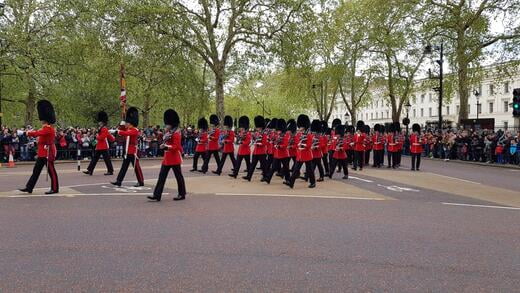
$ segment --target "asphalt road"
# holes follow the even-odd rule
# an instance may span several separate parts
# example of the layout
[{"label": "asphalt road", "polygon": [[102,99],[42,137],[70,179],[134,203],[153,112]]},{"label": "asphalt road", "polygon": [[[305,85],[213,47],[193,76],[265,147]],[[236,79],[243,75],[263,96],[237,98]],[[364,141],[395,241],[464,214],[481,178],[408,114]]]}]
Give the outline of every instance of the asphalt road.
[{"label": "asphalt road", "polygon": [[0,292],[124,291],[129,292],[452,292],[520,292],[520,171],[424,160],[421,173],[407,171],[408,159],[400,170],[366,168],[361,172],[350,171],[350,180],[327,180],[311,190],[300,180],[294,190],[290,190],[277,179],[269,186],[257,181],[245,183],[238,179],[188,173],[190,160],[184,168],[189,195],[186,201],[174,202],[170,199],[176,194],[174,178],[171,174],[162,203],[148,203],[145,198],[153,188],[160,161],[143,161],[145,188],[132,188],[133,173],[128,172],[126,186],[117,190],[106,183],[114,177],[105,178],[102,161],[94,177],[80,174],[73,164],[58,164],[61,188],[60,196],[43,197],[50,183],[42,177],[33,195],[28,197],[14,190],[24,185],[31,171],[31,165],[0,170]]}]

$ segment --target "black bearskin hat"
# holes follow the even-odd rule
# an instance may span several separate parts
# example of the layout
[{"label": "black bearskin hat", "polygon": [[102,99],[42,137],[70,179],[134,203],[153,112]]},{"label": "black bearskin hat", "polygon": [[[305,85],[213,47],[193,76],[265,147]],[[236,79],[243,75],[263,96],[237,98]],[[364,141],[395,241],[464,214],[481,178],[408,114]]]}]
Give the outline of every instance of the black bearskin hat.
[{"label": "black bearskin hat", "polygon": [[296,132],[297,128],[296,121],[293,119],[291,119],[287,121],[287,130],[293,132],[293,133]]},{"label": "black bearskin hat", "polygon": [[264,128],[268,128],[270,127],[271,119],[269,118],[265,118],[264,121]]},{"label": "black bearskin hat", "polygon": [[125,121],[135,127],[137,127],[139,123],[139,115],[138,110],[134,107],[132,107],[127,110]]},{"label": "black bearskin hat", "polygon": [[230,128],[232,128],[233,124],[233,118],[230,116],[228,115],[224,117],[224,126],[226,126]]},{"label": "black bearskin hat", "polygon": [[270,122],[268,124],[267,122],[267,127],[265,128],[275,129],[277,127],[278,123],[278,118],[272,118]]},{"label": "black bearskin hat", "polygon": [[338,118],[337,118],[333,120],[332,123],[332,128],[335,129],[337,125],[338,125],[342,124],[341,120]]},{"label": "black bearskin hat", "polygon": [[210,124],[215,125],[213,126],[218,126],[220,122],[220,121],[217,115],[216,114],[212,114],[211,116],[210,114],[210,118],[209,120]]},{"label": "black bearskin hat", "polygon": [[39,119],[40,121],[44,121],[50,124],[55,124],[56,122],[56,117],[55,112],[53,106],[49,101],[45,100],[39,100],[37,104],[37,108]]},{"label": "black bearskin hat", "polygon": [[322,133],[326,133],[328,131],[330,134],[329,125],[328,127],[328,122],[326,121],[321,121],[321,131]]},{"label": "black bearskin hat", "polygon": [[412,131],[415,132],[421,132],[421,126],[418,124],[416,123],[412,125]]},{"label": "black bearskin hat", "polygon": [[101,111],[97,113],[96,120],[97,122],[101,122],[106,125],[107,123],[108,125],[108,120],[109,118],[107,113],[103,111]]},{"label": "black bearskin hat", "polygon": [[321,132],[321,121],[316,119],[312,121],[311,126],[311,131],[317,133]]},{"label": "black bearskin hat", "polygon": [[173,128],[177,128],[178,127],[180,123],[180,119],[178,113],[172,109],[169,109],[164,112],[164,119],[163,117],[164,123],[165,125],[169,125]]},{"label": "black bearskin hat", "polygon": [[399,132],[401,131],[401,127],[399,122],[394,122],[393,125],[393,132]]},{"label": "black bearskin hat", "polygon": [[265,126],[265,121],[264,117],[259,115],[254,118],[255,128],[264,128]]},{"label": "black bearskin hat", "polygon": [[365,134],[370,134],[370,126],[368,125],[364,125],[362,132],[367,133]]},{"label": "black bearskin hat", "polygon": [[344,136],[345,134],[345,129],[346,129],[345,125],[340,124],[335,127],[335,134],[340,136]]},{"label": "black bearskin hat", "polygon": [[363,131],[364,125],[365,127],[364,121],[360,120],[358,122],[357,120],[356,129],[358,131]]},{"label": "black bearskin hat", "polygon": [[298,128],[302,128],[307,129],[310,127],[311,121],[310,123],[310,118],[306,115],[304,114],[302,114],[298,116],[297,120],[297,124]]},{"label": "black bearskin hat", "polygon": [[240,128],[243,128],[247,130],[249,129],[249,126],[250,122],[248,117],[246,116],[241,116],[238,123]]},{"label": "black bearskin hat", "polygon": [[207,130],[208,128],[208,120],[207,122],[206,118],[203,117],[199,119],[198,122],[197,126],[199,130]]},{"label": "black bearskin hat", "polygon": [[374,131],[378,132],[382,132],[381,129],[381,125],[379,124],[375,124],[373,128],[374,130]]},{"label": "black bearskin hat", "polygon": [[278,119],[277,122],[276,126],[276,130],[279,131],[285,132],[287,127],[287,124],[285,120],[283,119]]},{"label": "black bearskin hat", "polygon": [[349,134],[353,134],[355,131],[355,130],[354,126],[350,125],[346,126],[346,132],[351,133]]}]

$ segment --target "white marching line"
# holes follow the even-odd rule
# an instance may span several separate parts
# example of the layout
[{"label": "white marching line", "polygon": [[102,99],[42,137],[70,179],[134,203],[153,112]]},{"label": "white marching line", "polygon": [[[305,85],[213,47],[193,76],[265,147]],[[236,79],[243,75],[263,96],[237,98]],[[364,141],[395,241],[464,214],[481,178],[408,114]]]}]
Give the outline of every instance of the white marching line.
[{"label": "white marching line", "polygon": [[370,180],[357,177],[353,176],[349,176],[349,179],[353,179],[369,183],[373,183],[375,181]]},{"label": "white marching line", "polygon": [[456,203],[452,203],[442,202],[443,205],[459,206],[470,207],[489,208],[499,209],[514,210],[520,210],[520,208],[512,207],[498,206],[484,205],[466,204]]},{"label": "white marching line", "polygon": [[460,178],[447,176],[434,173],[429,173],[432,174],[436,176],[447,178],[460,181],[474,184],[481,185],[481,184],[482,183],[473,181],[469,180],[463,179]]},{"label": "white marching line", "polygon": [[276,197],[287,197],[308,198],[315,198],[336,199],[343,199],[360,200],[364,200],[383,201],[387,199],[379,198],[355,197],[341,196],[331,196],[309,195],[300,195],[278,194],[263,194],[255,193],[257,194],[237,193],[214,193],[215,195],[232,196],[255,196]]}]

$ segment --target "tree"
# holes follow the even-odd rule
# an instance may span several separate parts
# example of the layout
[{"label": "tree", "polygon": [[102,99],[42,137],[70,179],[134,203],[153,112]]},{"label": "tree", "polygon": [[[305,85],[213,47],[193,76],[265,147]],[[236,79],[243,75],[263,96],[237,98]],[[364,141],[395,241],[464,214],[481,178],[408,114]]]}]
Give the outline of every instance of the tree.
[{"label": "tree", "polygon": [[[520,26],[517,20],[520,9],[520,2],[513,0],[481,0],[477,1],[461,0],[449,0],[445,1],[427,0],[423,4],[430,12],[429,27],[438,27],[443,30],[438,33],[438,37],[448,41],[452,47],[451,56],[457,71],[458,95],[460,100],[459,121],[468,118],[468,101],[470,93],[470,79],[471,69],[478,67],[478,63],[486,56],[490,56],[490,52],[486,52],[485,48],[499,49],[494,45],[500,42],[505,43],[520,39]],[[503,24],[503,29],[496,33],[493,27],[494,22]]]}]

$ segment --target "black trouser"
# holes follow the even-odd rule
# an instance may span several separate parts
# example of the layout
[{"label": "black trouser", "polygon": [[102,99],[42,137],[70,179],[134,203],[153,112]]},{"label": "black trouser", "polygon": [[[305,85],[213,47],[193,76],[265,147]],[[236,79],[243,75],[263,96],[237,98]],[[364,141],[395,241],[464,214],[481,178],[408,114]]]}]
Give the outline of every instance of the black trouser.
[{"label": "black trouser", "polygon": [[359,167],[361,169],[363,168],[364,158],[364,152],[362,151],[355,151],[354,153],[354,157],[353,168],[356,169]]},{"label": "black trouser", "polygon": [[214,156],[217,166],[220,166],[220,162],[219,151],[217,150],[210,150],[212,151],[207,151],[204,159],[204,163],[201,169],[203,173],[204,172],[207,172],[209,167],[209,162],[212,155]]},{"label": "black trouser", "polygon": [[387,152],[388,166],[393,168],[397,167],[398,163],[397,165],[398,160],[399,152]]},{"label": "black trouser", "polygon": [[[330,166],[330,170],[334,170],[338,165],[343,166],[343,170],[344,176],[348,176],[348,164],[346,159],[337,159],[331,158]],[[334,172],[332,172],[329,174],[329,178],[333,178]]]},{"label": "black trouser", "polygon": [[229,156],[232,163],[233,168],[234,168],[236,164],[236,160],[234,154],[235,153],[223,153],[223,154],[217,169],[216,171],[217,173],[221,173],[224,166],[225,162],[227,158],[227,156]]},{"label": "black trouser", "polygon": [[273,162],[274,158],[275,157],[271,154],[270,154],[266,155],[266,157],[265,166],[261,169],[268,171],[269,171]]},{"label": "black trouser", "polygon": [[131,163],[134,168],[137,180],[140,185],[144,185],[144,179],[142,171],[140,166],[139,159],[134,156],[136,155],[127,155],[122,164],[121,168],[117,177],[117,182],[120,183],[123,181],[129,166]]},{"label": "black trouser", "polygon": [[252,157],[252,161],[250,167],[248,168],[248,172],[247,176],[248,178],[252,178],[252,176],[256,168],[257,163],[260,162],[260,165],[262,169],[262,174],[266,174],[267,173],[265,167],[266,169],[266,155],[264,154],[262,155],[253,155]]},{"label": "black trouser", "polygon": [[384,163],[384,150],[374,150],[373,155],[374,166],[379,167],[383,165]]},{"label": "black trouser", "polygon": [[165,182],[170,169],[172,169],[175,176],[177,182],[178,194],[180,196],[185,196],[186,194],[185,184],[181,169],[181,165],[176,165],[170,166],[162,165],[159,176],[156,186],[154,190],[154,197],[160,199],[162,195],[164,187]]},{"label": "black trouser", "polygon": [[329,154],[327,153],[323,153],[323,155],[322,160],[325,171],[325,176],[328,176],[330,174],[329,169],[330,164],[328,158],[329,158]]},{"label": "black trouser", "polygon": [[312,172],[314,173],[317,166],[319,173],[320,177],[318,178],[324,178],[324,168],[322,164],[321,158],[314,158],[313,161],[313,167]]},{"label": "black trouser", "polygon": [[38,180],[42,170],[45,165],[47,165],[48,174],[51,179],[51,189],[54,193],[59,191],[59,185],[57,173],[53,162],[48,162],[47,158],[42,158],[38,157],[36,161],[34,166],[32,175],[26,185],[26,189],[31,192],[32,192]]},{"label": "black trouser", "polygon": [[370,157],[371,150],[366,150],[364,156],[364,165],[368,165],[367,166],[369,165]]},{"label": "black trouser", "polygon": [[354,163],[355,159],[355,154],[354,150],[348,150],[347,153],[347,165],[353,163]]},{"label": "black trouser", "polygon": [[419,170],[421,161],[421,154],[419,153],[411,153],[411,160],[412,164],[411,169],[414,169]]},{"label": "black trouser", "polygon": [[109,152],[108,150],[100,150],[96,151],[88,167],[87,166],[87,171],[91,173],[92,174],[94,170],[101,155],[103,156],[103,159],[107,168],[107,172],[109,173],[113,173],[114,171]]},{"label": "black trouser", "polygon": [[246,168],[249,172],[250,166],[250,155],[238,155],[234,165],[233,175],[236,176],[237,176],[240,171],[242,160],[245,160],[246,164]]},{"label": "black trouser", "polygon": [[305,164],[306,170],[306,176],[309,180],[310,184],[315,184],[316,181],[315,178],[312,165],[313,165],[312,160],[311,161],[301,162],[302,161],[297,161],[293,168],[291,177],[289,182],[291,186],[295,184],[294,183],[297,177],[299,177],[301,167]]},{"label": "black trouser", "polygon": [[402,150],[400,150],[396,152],[397,156],[397,161],[396,159],[397,163],[397,166],[400,166],[401,162],[402,152]]},{"label": "black trouser", "polygon": [[193,170],[197,170],[198,168],[198,163],[199,157],[202,157],[203,161],[205,160],[205,156],[206,152],[195,152],[193,159]]},{"label": "black trouser", "polygon": [[272,163],[271,168],[266,174],[265,179],[269,182],[270,182],[275,172],[279,170],[287,182],[290,178],[289,163],[290,158],[286,158],[280,159],[273,158],[273,162]]}]

